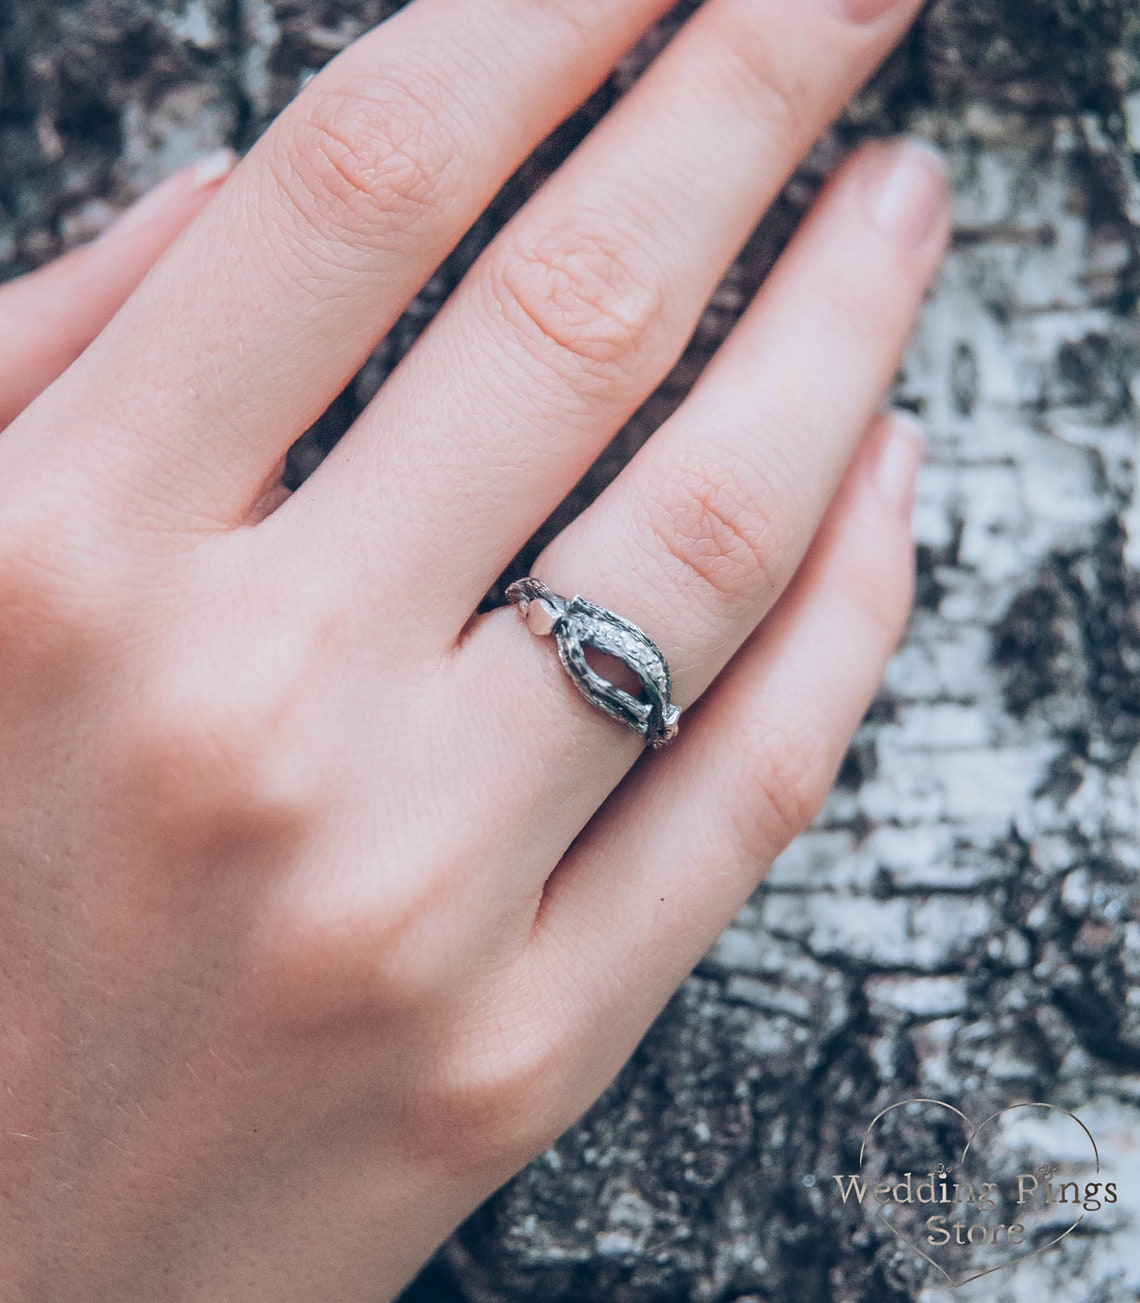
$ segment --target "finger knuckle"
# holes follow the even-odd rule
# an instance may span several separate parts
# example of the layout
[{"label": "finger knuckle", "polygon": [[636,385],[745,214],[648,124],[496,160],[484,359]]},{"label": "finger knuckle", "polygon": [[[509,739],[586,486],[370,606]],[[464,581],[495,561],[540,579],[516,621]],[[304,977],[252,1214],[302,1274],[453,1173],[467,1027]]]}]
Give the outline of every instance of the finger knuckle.
[{"label": "finger knuckle", "polygon": [[913,549],[908,540],[903,549],[877,549],[875,557],[860,565],[853,565],[845,577],[843,597],[850,609],[853,626],[864,625],[868,631],[872,646],[894,645],[902,635],[913,601],[916,581]]},{"label": "finger knuckle", "polygon": [[671,580],[702,603],[720,606],[754,600],[762,594],[774,595],[782,585],[782,565],[789,548],[790,523],[782,495],[769,477],[749,474],[747,486],[742,476],[727,466],[713,468],[708,461],[683,458],[674,464],[660,482],[655,482],[638,502],[638,516],[644,524],[645,545],[659,567],[662,563],[672,572]]},{"label": "finger knuckle", "polygon": [[381,1023],[408,1017],[437,1000],[441,987],[453,982],[468,957],[467,946],[479,944],[466,925],[467,918],[454,904],[470,881],[471,866],[478,858],[462,820],[421,823],[392,846],[390,829],[407,819],[407,811],[387,808],[381,796],[374,804],[371,822],[355,828],[352,843],[337,855],[337,870],[301,868],[282,875],[266,902],[252,951],[258,956],[259,994],[276,1022],[319,1025],[348,1016]]},{"label": "finger knuckle", "polygon": [[568,1069],[554,1037],[530,1019],[525,1026],[494,1027],[462,1042],[463,1051],[444,1058],[429,1089],[431,1111],[451,1157],[465,1166],[502,1163],[511,1172],[553,1141],[568,1120],[560,1116],[561,1085]]},{"label": "finger knuckle", "polygon": [[133,813],[141,833],[178,858],[228,848],[249,848],[250,844],[272,844],[301,827],[312,796],[313,774],[289,727],[302,687],[271,658],[252,660],[204,641],[192,653],[163,647],[156,664],[136,676],[129,700],[121,702],[112,734],[111,782]]},{"label": "finger knuckle", "polygon": [[266,908],[254,945],[257,997],[274,1023],[316,1027],[352,1017],[384,1022],[408,1017],[432,999],[444,977],[438,936],[444,903],[441,880],[419,866],[377,860],[368,864],[348,863],[334,885],[324,874],[319,881],[287,880]]},{"label": "finger knuckle", "polygon": [[[856,260],[828,268],[829,274],[818,277],[820,289],[820,319],[839,351],[857,351],[865,365],[888,359],[893,364],[905,344],[907,332],[911,324],[909,287],[904,279],[894,277],[894,292],[883,292],[889,288],[882,267],[865,260]],[[906,293],[898,293],[901,287],[906,287]]]},{"label": "finger knuckle", "polygon": [[787,58],[784,46],[763,23],[756,5],[749,0],[728,0],[715,12],[721,57],[717,64],[724,87],[751,117],[759,117],[767,130],[782,139],[799,139],[811,121],[812,83],[797,71],[802,61]]},{"label": "finger knuckle", "polygon": [[75,538],[69,538],[56,505],[39,502],[29,493],[19,505],[6,503],[0,514],[0,657],[4,665],[4,676],[9,685],[27,672],[46,673],[52,666],[76,672],[104,640],[109,628],[107,600],[92,574],[92,556]]},{"label": "finger knuckle", "polygon": [[611,0],[542,0],[531,0],[531,9],[548,22],[554,22],[567,40],[580,41],[584,39],[593,42],[596,38],[599,21],[604,19]]},{"label": "finger knuckle", "polygon": [[768,719],[753,726],[744,748],[739,774],[743,785],[734,803],[740,824],[738,832],[746,845],[755,847],[758,853],[775,854],[808,827],[825,803],[833,781],[833,758],[820,740],[822,733],[805,718],[794,725],[781,725]]},{"label": "finger knuckle", "polygon": [[598,219],[584,215],[580,220],[568,217],[555,226],[519,232],[492,260],[488,287],[497,307],[527,350],[575,387],[592,378],[606,385],[629,378],[660,338],[664,309],[661,279],[650,255],[612,229],[599,229]]},{"label": "finger knuckle", "polygon": [[445,113],[422,89],[413,89],[406,74],[358,77],[335,86],[313,90],[298,110],[291,130],[271,160],[271,169],[308,224],[346,234],[355,240],[380,235],[393,226],[401,230],[445,207],[457,184],[464,154]]}]

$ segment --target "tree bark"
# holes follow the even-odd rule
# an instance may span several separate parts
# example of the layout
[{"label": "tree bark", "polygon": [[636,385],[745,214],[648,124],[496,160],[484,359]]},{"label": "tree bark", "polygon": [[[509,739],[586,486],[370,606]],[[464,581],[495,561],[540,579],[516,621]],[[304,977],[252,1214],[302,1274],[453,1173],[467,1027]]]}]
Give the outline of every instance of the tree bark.
[{"label": "tree bark", "polygon": [[[661,1017],[618,1081],[584,1120],[461,1228],[407,1299],[561,1303],[838,1299],[870,1303],[941,1298],[937,1272],[871,1218],[854,1218],[830,1190],[831,1174],[851,1171],[869,1119],[906,1096],[936,1096],[978,1119],[1017,1100],[1045,1100],[1080,1112],[1122,1190],[1119,1203],[1049,1252],[954,1292],[953,1298],[1131,1301],[1140,1296],[1140,1175],[1134,1157],[1140,1118],[1140,509],[1136,469],[1140,380],[1140,6],[1129,0],[937,0],[881,75],[815,151],[728,274],[684,358],[542,535],[583,506],[681,399],[765,273],[824,176],[857,139],[901,129],[928,137],[949,155],[958,199],[955,244],[897,386],[896,401],[923,415],[931,440],[919,503],[920,595],[910,630],[822,817],[785,857]],[[0,268],[12,275],[87,237],[145,186],[215,143],[248,144],[314,68],[395,6],[382,0],[8,0],[0,15]],[[319,425],[292,451],[287,474],[299,484],[397,362],[493,233],[620,95],[692,5],[685,6],[627,58],[604,88],[522,169]]]}]

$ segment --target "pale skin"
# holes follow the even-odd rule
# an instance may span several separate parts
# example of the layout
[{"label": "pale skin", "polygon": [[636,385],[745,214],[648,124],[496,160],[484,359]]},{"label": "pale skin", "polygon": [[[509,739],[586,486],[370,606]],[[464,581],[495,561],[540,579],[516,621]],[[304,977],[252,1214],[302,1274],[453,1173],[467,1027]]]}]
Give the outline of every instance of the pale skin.
[{"label": "pale skin", "polygon": [[585,1111],[772,860],[817,810],[904,626],[912,589],[911,501],[921,446],[911,423],[880,409],[948,235],[945,179],[934,158],[912,144],[869,146],[844,167],[691,396],[610,488],[538,558],[533,573],[567,596],[579,592],[641,624],[671,658],[681,736],[657,754],[585,702],[512,609],[473,615],[491,582],[678,357],[719,277],[809,145],[908,28],[916,0],[710,0],[572,159],[504,230],[326,463],[291,497],[277,483],[286,449],[334,397],[512,170],[668,6],[661,0],[416,0],[317,75],[231,175],[224,159],[178,175],[106,238],[0,291],[0,1182],[2,1300],[374,1302],[394,1295],[466,1214]]}]

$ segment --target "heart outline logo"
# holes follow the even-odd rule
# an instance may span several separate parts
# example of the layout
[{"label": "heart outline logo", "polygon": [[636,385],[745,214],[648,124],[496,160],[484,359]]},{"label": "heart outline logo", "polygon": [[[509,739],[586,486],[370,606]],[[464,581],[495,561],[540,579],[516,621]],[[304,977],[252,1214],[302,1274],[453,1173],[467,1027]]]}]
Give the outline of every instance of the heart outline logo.
[{"label": "heart outline logo", "polygon": [[[971,1130],[957,1161],[964,1163],[979,1134],[999,1118],[1018,1109],[1041,1108],[1065,1115],[1077,1123],[1092,1146],[1096,1174],[1100,1172],[1099,1150],[1089,1129],[1077,1115],[1060,1106],[1038,1101],[1013,1104],[998,1110],[976,1125],[965,1113],[944,1101],[925,1097],[913,1097],[887,1106],[872,1119],[865,1132],[859,1155],[859,1167],[862,1172],[871,1134],[881,1119],[894,1110],[913,1104],[926,1104],[948,1110]],[[1016,1255],[1008,1261],[961,1278],[955,1278],[906,1234],[885,1217],[881,1209],[876,1209],[876,1216],[903,1244],[934,1267],[952,1288],[956,1288],[1042,1253],[1061,1241],[1082,1223],[1086,1214],[1082,1211],[1073,1223],[1047,1243]]]}]

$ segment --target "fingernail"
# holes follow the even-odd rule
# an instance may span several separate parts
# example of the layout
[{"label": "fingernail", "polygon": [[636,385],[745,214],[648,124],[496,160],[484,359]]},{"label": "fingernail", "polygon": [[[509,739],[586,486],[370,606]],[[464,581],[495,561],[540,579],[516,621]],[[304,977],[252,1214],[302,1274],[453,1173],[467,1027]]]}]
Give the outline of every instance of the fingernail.
[{"label": "fingernail", "polygon": [[907,247],[918,249],[925,245],[945,217],[948,191],[948,176],[946,166],[940,155],[927,144],[910,139],[882,146],[873,156],[868,177],[868,198],[871,219],[888,237]]},{"label": "fingernail", "polygon": [[195,190],[207,188],[224,179],[233,169],[237,161],[237,155],[232,149],[222,148],[205,155],[189,168],[189,185]]},{"label": "fingernail", "polygon": [[837,8],[842,18],[858,24],[869,24],[883,17],[891,10],[899,7],[901,0],[832,0],[833,5]]},{"label": "fingernail", "polygon": [[116,237],[132,233],[152,220],[178,196],[196,195],[215,186],[231,172],[238,159],[234,151],[226,148],[214,151],[168,177],[132,204],[102,232],[99,238]]},{"label": "fingernail", "polygon": [[918,475],[924,457],[925,441],[923,430],[919,422],[907,414],[895,411],[887,417],[887,427],[883,434],[874,471],[874,477],[879,491],[890,507],[908,523],[913,511]]}]

